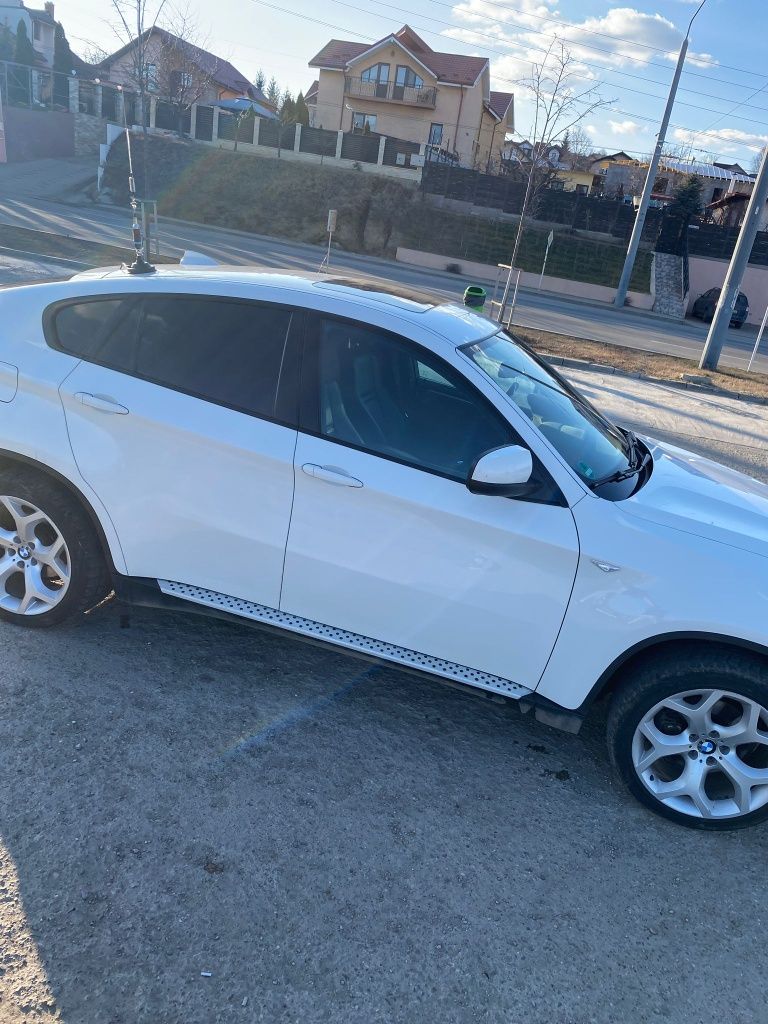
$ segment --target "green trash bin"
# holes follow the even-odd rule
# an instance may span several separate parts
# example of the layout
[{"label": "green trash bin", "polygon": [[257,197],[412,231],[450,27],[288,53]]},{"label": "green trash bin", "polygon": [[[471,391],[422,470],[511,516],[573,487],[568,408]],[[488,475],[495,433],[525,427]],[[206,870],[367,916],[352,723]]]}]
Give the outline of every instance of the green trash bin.
[{"label": "green trash bin", "polygon": [[487,297],[487,292],[482,286],[470,285],[465,289],[464,296],[464,304],[469,307],[479,312],[483,311]]}]

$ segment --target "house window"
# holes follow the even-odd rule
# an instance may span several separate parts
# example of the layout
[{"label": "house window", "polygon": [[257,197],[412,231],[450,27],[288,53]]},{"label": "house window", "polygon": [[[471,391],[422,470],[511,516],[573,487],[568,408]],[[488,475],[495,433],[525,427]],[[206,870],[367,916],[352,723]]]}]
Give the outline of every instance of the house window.
[{"label": "house window", "polygon": [[369,68],[362,72],[361,77],[362,81],[386,84],[389,78],[390,64],[379,63]]},{"label": "house window", "polygon": [[577,194],[585,195],[588,194],[589,189],[588,185],[584,184],[577,184],[575,190]]},{"label": "house window", "polygon": [[352,123],[352,131],[358,133],[367,133],[376,132],[377,116],[360,112],[353,112]]},{"label": "house window", "polygon": [[39,41],[42,37],[42,32],[40,23],[34,20],[33,25],[33,39]]},{"label": "house window", "polygon": [[154,63],[147,63],[145,67],[146,87],[151,90],[156,90],[158,86],[157,75],[157,65]]},{"label": "house window", "polygon": [[429,138],[429,145],[436,146],[441,146],[443,138],[443,124],[432,123],[430,127]]},{"label": "house window", "polygon": [[396,74],[396,85],[399,86],[415,88],[422,88],[424,84],[422,78],[416,74],[413,70],[406,66],[398,66]]},{"label": "house window", "polygon": [[562,179],[555,178],[551,181],[550,186],[552,190],[560,191],[564,191],[565,183]]},{"label": "house window", "polygon": [[360,93],[363,95],[385,99],[387,98],[390,67],[390,64],[380,63],[365,70],[361,75],[361,82],[366,83],[366,88]]}]

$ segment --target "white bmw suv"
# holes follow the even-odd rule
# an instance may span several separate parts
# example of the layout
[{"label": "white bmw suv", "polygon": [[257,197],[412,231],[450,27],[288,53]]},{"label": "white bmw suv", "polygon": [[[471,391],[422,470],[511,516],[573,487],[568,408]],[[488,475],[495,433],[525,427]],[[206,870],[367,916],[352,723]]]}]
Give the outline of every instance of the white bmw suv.
[{"label": "white bmw suv", "polygon": [[113,591],[125,601],[232,616],[512,699],[550,725],[576,731],[595,697],[609,694],[608,743],[613,762],[634,796],[656,812],[689,826],[721,830],[768,818],[768,487],[702,458],[633,434],[612,424],[550,367],[494,323],[459,306],[440,304],[357,281],[238,270],[169,268],[136,278],[117,270],[0,291],[0,616],[9,623],[42,628],[81,615]]}]

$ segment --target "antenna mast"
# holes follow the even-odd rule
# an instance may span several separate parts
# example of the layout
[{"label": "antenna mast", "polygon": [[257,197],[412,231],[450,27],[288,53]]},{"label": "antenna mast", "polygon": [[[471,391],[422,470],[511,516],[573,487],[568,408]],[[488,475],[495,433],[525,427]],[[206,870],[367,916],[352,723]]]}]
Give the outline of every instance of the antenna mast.
[{"label": "antenna mast", "polygon": [[134,275],[141,275],[155,272],[155,267],[146,261],[144,254],[144,246],[141,226],[138,214],[138,207],[133,167],[130,132],[128,127],[125,102],[125,98],[123,95],[123,118],[126,141],[129,175],[128,179],[131,211],[132,209],[132,240],[136,255],[135,261],[126,267],[128,273]]}]

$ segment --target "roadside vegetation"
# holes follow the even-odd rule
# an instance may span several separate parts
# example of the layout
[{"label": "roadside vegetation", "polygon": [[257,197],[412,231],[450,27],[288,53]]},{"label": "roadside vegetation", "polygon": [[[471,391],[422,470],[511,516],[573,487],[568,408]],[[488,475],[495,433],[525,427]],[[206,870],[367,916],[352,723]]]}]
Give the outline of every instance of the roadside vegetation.
[{"label": "roadside vegetation", "polygon": [[[334,242],[347,251],[393,257],[398,246],[440,253],[450,259],[466,259],[491,264],[507,262],[515,242],[516,223],[467,215],[434,206],[414,183],[370,173],[202,147],[183,140],[150,136],[147,141],[147,173],[160,215],[314,244],[325,243],[327,211],[335,208],[339,213]],[[557,232],[547,262],[547,274],[609,286],[617,284],[624,256],[622,246],[581,236],[575,231]],[[111,149],[104,182],[116,202],[127,203],[127,160],[124,140],[118,139]],[[548,232],[531,226],[524,233],[516,265],[535,273],[541,270]],[[650,284],[651,253],[640,253],[631,287],[648,292]],[[135,159],[138,194],[143,195],[143,159]]]}]

